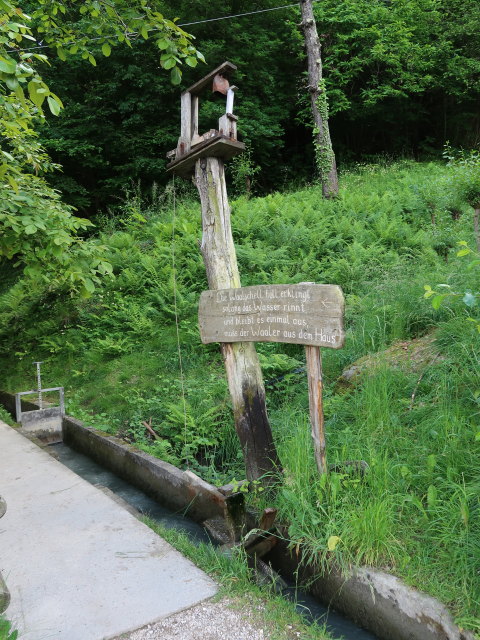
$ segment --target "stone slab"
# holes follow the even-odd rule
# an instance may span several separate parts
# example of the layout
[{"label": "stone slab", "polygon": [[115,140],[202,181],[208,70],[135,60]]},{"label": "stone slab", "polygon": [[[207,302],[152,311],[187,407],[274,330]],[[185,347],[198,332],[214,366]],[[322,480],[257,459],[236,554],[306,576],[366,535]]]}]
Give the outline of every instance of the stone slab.
[{"label": "stone slab", "polygon": [[21,421],[23,432],[34,434],[53,433],[61,435],[62,429],[62,412],[60,407],[51,407],[24,412],[22,412]]},{"label": "stone slab", "polygon": [[10,590],[11,600],[5,614],[19,630],[21,639],[98,640],[115,637],[180,611],[214,595],[218,588],[213,581],[142,523],[102,492],[72,472],[15,430],[0,422],[0,487],[9,508],[0,523],[0,570]]}]

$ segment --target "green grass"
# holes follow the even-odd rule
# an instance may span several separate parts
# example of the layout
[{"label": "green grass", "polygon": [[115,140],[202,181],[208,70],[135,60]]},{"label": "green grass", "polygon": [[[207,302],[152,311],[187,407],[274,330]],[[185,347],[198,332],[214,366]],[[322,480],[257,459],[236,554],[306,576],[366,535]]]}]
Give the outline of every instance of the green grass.
[{"label": "green grass", "polygon": [[17,640],[18,636],[18,632],[12,628],[12,624],[0,613],[0,640]]},{"label": "green grass", "polygon": [[253,573],[247,566],[245,558],[240,549],[236,552],[228,555],[222,553],[211,545],[204,544],[194,545],[184,533],[172,529],[168,529],[149,519],[143,518],[145,523],[200,568],[214,578],[220,586],[217,598],[225,596],[233,597],[240,606],[245,605],[250,608],[253,602],[261,602],[264,608],[259,619],[262,623],[267,625],[266,636],[271,640],[288,640],[299,637],[303,640],[328,640],[331,636],[325,631],[324,627],[315,623],[307,624],[304,619],[295,609],[293,604],[275,592],[274,585],[268,586],[259,586],[255,584]]},{"label": "green grass", "polygon": [[16,424],[9,412],[5,410],[1,405],[0,407],[0,420],[11,426],[13,426]]},{"label": "green grass", "polygon": [[[480,616],[480,518],[479,491],[480,337],[459,299],[435,310],[423,297],[424,285],[450,284],[457,291],[478,291],[478,269],[466,269],[464,259],[455,257],[457,242],[472,239],[471,214],[448,191],[448,169],[440,165],[402,162],[392,166],[362,166],[343,175],[339,199],[323,201],[319,187],[232,203],[232,222],[243,285],[311,281],[339,284],[346,294],[346,346],[340,351],[324,349],[325,407],[329,463],[364,459],[370,467],[365,477],[334,473],[320,481],[315,469],[308,425],[308,399],[303,348],[296,345],[257,344],[267,386],[267,399],[274,435],[286,473],[276,501],[283,519],[290,524],[291,543],[303,545],[310,561],[325,565],[333,559],[345,566],[364,563],[390,570],[447,603],[459,623],[478,631]],[[0,282],[0,386],[13,392],[35,384],[33,360],[43,360],[45,386],[65,385],[68,412],[181,466],[187,463],[207,480],[220,484],[243,475],[243,464],[234,429],[223,366],[217,345],[201,345],[196,318],[199,293],[208,286],[197,242],[201,232],[199,203],[186,200],[177,205],[175,242],[178,313],[185,392],[185,413],[176,337],[172,261],[172,208],[167,196],[163,208],[145,206],[145,224],[125,215],[122,222],[108,221],[103,232],[116,276],[85,301],[23,281],[15,270],[3,264]],[[419,367],[380,356],[397,340],[408,341],[435,331],[435,347],[441,355]],[[343,369],[367,354],[379,354],[379,364],[361,376],[357,384],[350,388],[335,384]],[[154,443],[141,423],[150,419],[161,440]],[[341,538],[334,551],[327,550],[330,536]],[[478,318],[478,306],[469,311]],[[462,210],[459,220],[451,213]]]}]

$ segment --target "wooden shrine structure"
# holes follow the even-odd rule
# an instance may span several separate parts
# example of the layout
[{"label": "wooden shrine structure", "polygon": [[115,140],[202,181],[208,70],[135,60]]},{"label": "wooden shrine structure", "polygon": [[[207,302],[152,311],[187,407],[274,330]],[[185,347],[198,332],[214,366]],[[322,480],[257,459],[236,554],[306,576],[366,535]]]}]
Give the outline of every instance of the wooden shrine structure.
[{"label": "wooden shrine structure", "polygon": [[[327,472],[322,393],[323,385],[320,347],[342,348],[344,340],[343,320],[344,308],[343,294],[338,286],[303,283],[296,285],[269,285],[242,288],[232,233],[224,166],[223,162],[244,151],[245,145],[237,140],[237,118],[232,111],[236,86],[231,86],[228,78],[236,68],[231,62],[225,62],[181,94],[181,130],[176,149],[166,154],[170,160],[167,170],[186,179],[194,174],[202,208],[202,234],[201,250],[206,268],[209,291],[202,293],[199,312],[201,336],[204,343],[219,342],[222,350],[234,415],[236,432],[240,440],[248,481],[261,479],[268,485],[280,470],[280,463],[276,450],[267,413],[263,378],[254,342],[263,341],[287,342],[305,345],[306,354],[311,426],[317,467],[320,473]],[[200,135],[198,126],[199,96],[211,84],[214,92],[227,96],[225,112],[218,121],[218,127]]]},{"label": "wooden shrine structure", "polygon": [[[237,140],[237,123],[238,117],[233,113],[234,97],[237,87],[229,84],[228,76],[238,68],[233,64],[227,61],[182,93],[181,98],[181,130],[176,149],[166,155],[171,160],[166,169],[182,177],[187,177],[194,172],[196,161],[206,157],[216,157],[227,161],[245,150],[245,144]],[[226,95],[226,103],[225,112],[218,121],[218,129],[211,129],[205,133],[200,135],[198,122],[199,112],[199,96],[209,85],[213,85],[212,92]]]}]

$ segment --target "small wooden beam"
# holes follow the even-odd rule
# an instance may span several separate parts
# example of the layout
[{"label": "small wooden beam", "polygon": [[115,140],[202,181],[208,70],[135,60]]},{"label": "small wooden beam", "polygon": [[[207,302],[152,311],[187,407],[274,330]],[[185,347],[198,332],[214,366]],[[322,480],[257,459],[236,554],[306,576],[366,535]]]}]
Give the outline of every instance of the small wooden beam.
[{"label": "small wooden beam", "polygon": [[193,95],[198,95],[206,87],[213,82],[214,77],[218,74],[227,75],[231,73],[237,69],[237,66],[230,62],[226,61],[221,65],[216,68],[211,72],[203,78],[186,90]]},{"label": "small wooden beam", "polygon": [[245,494],[241,493],[235,493],[225,498],[225,516],[232,542],[239,542],[243,536],[246,528]]},{"label": "small wooden beam", "polygon": [[235,141],[218,134],[218,135],[198,144],[188,153],[184,155],[167,165],[167,171],[171,171],[182,177],[187,177],[193,173],[197,160],[207,157],[220,158],[225,161],[242,152],[245,150],[245,144],[239,141]]},{"label": "small wooden beam", "polygon": [[186,141],[188,141],[188,148],[185,152],[189,152],[189,147],[192,136],[192,98],[190,92],[184,92],[181,97],[181,138]]},{"label": "small wooden beam", "polygon": [[271,551],[278,542],[278,538],[274,536],[269,536],[267,537],[255,539],[255,541],[245,546],[245,551],[248,556],[252,556],[254,555],[258,558],[262,557]]},{"label": "small wooden beam", "polygon": [[265,508],[259,521],[259,529],[266,531],[270,530],[273,526],[277,513],[277,509],[273,508]]},{"label": "small wooden beam", "polygon": [[311,430],[314,447],[315,458],[318,470],[321,475],[327,472],[326,453],[326,444],[324,426],[323,401],[323,388],[322,365],[320,348],[316,346],[305,346],[308,379],[309,399]]},{"label": "small wooden beam", "polygon": [[194,140],[198,135],[198,129],[199,107],[199,99],[197,95],[193,95],[191,98],[191,132],[192,144]]}]

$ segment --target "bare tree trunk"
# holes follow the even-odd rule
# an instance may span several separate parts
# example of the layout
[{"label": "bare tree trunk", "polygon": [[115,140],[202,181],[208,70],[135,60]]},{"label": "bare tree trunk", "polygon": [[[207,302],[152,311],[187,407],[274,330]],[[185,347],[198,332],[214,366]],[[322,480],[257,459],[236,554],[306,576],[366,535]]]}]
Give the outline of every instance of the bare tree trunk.
[{"label": "bare tree trunk", "polygon": [[480,252],[480,203],[475,207],[474,208],[474,218],[473,216],[474,230],[475,239],[476,241],[477,251]]},{"label": "bare tree trunk", "polygon": [[[281,468],[275,447],[267,414],[263,381],[257,354],[253,343],[222,343],[222,349],[233,406],[235,425],[245,460],[247,480],[256,480],[267,474],[264,481],[268,484],[269,480],[268,476]],[[197,160],[195,177],[202,207],[202,219],[203,233],[201,249],[205,264],[210,289],[222,289],[237,288],[241,286],[230,222],[230,211],[227,194],[223,161],[217,158],[210,157]]]},{"label": "bare tree trunk", "polygon": [[312,0],[301,0],[302,26],[304,32],[308,61],[308,87],[310,94],[314,127],[316,162],[320,177],[324,197],[329,198],[338,195],[338,180],[335,156],[332,146],[328,123],[328,103],[322,73],[321,47],[317,31],[312,5]]}]

